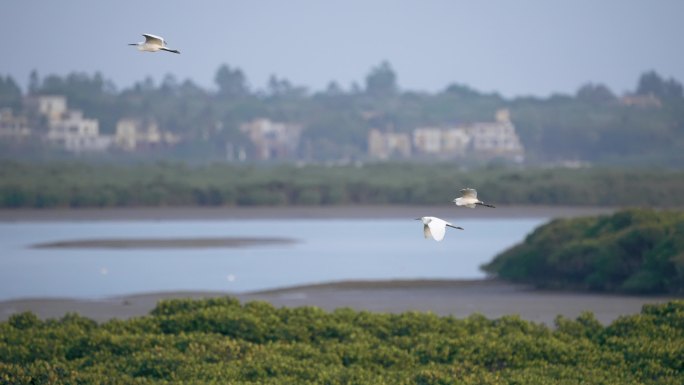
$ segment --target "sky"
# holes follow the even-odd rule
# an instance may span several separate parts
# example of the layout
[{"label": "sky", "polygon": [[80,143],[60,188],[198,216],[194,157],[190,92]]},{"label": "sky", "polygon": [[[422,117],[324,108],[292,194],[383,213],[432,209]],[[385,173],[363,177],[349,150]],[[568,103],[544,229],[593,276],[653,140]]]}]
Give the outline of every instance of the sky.
[{"label": "sky", "polygon": [[[402,90],[437,92],[456,82],[483,92],[497,92],[506,97],[529,96],[546,97],[555,93],[573,94],[586,83],[602,83],[618,94],[635,90],[639,75],[652,69],[664,77],[684,81],[684,1],[676,0],[451,0],[392,0],[305,0],[183,1],[1,0],[0,5],[0,76],[12,76],[25,90],[31,70],[37,70],[40,75],[99,72],[123,89],[148,76],[159,81],[168,73],[180,80],[190,79],[205,88],[215,88],[214,76],[221,63],[243,71],[253,89],[264,89],[271,74],[314,91],[323,90],[333,80],[347,90],[354,82],[363,87],[366,75],[385,59],[393,66]],[[126,44],[142,41],[142,32],[160,35],[182,54],[139,52]]]}]

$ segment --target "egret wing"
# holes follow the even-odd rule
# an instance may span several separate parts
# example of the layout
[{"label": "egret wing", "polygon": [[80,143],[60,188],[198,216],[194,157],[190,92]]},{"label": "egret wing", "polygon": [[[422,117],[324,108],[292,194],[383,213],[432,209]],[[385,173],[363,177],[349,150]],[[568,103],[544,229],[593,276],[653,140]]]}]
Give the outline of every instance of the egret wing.
[{"label": "egret wing", "polygon": [[163,46],[165,45],[165,41],[162,37],[150,34],[143,34],[146,40],[145,43],[150,44],[154,44],[158,45]]},{"label": "egret wing", "polygon": [[446,222],[438,219],[434,219],[427,225],[432,236],[436,241],[440,241],[444,239],[446,230]]},{"label": "egret wing", "polygon": [[466,197],[460,197],[453,200],[453,202],[458,206],[462,206],[470,208],[474,208],[476,206],[473,202],[478,200],[476,198]]},{"label": "egret wing", "polygon": [[461,196],[465,197],[472,198],[477,198],[477,192],[475,189],[469,188],[465,188],[461,190],[460,190],[463,195]]},{"label": "egret wing", "polygon": [[432,238],[432,235],[429,227],[426,223],[424,226],[424,236],[427,240],[428,239]]}]

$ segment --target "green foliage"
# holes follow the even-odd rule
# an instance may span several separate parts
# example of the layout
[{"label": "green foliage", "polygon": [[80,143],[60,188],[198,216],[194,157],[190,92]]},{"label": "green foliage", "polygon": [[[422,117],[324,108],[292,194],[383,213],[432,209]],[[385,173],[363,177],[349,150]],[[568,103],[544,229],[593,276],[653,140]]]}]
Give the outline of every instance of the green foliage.
[{"label": "green foliage", "polygon": [[396,79],[396,75],[391,66],[387,61],[383,61],[378,67],[373,68],[366,78],[366,92],[377,97],[384,97],[391,96],[396,93],[398,88]]},{"label": "green foliage", "polygon": [[[580,87],[576,95],[556,95],[543,99],[524,97],[506,99],[496,94],[482,93],[460,84],[450,84],[441,92],[429,93],[398,89],[396,73],[389,62],[383,61],[368,72],[363,89],[356,84],[346,91],[333,82],[326,90],[310,94],[308,89],[271,75],[265,90],[250,89],[248,80],[241,69],[221,64],[214,75],[216,90],[203,89],[188,79],[182,81],[168,74],[158,84],[149,77],[121,91],[100,74],[71,73],[64,76],[51,75],[41,78],[35,70],[30,75],[29,94],[61,94],[67,96],[70,107],[84,111],[86,116],[98,119],[102,133],[113,134],[118,119],[129,117],[156,120],[161,128],[182,136],[184,142],[173,150],[152,150],[130,156],[153,160],[159,157],[175,159],[213,161],[226,159],[226,143],[249,149],[251,144],[240,128],[241,123],[260,117],[301,124],[303,129],[298,158],[307,160],[366,159],[368,131],[373,128],[406,132],[422,126],[440,126],[493,120],[496,109],[508,108],[526,151],[526,159],[533,164],[570,160],[622,165],[645,164],[680,168],[684,166],[684,100],[681,83],[673,79],[664,80],[656,72],[647,72],[640,77],[635,95],[655,97],[655,105],[645,107],[625,105],[603,84],[588,84]],[[22,92],[12,78],[0,76],[0,107],[12,107],[17,113],[21,108]],[[44,148],[33,148],[35,141],[27,141],[22,148],[0,148],[6,156],[23,159],[41,156],[53,157],[61,155]]]},{"label": "green foliage", "polygon": [[370,164],[362,166],[258,166],[217,164],[196,166],[170,163],[120,165],[53,162],[48,164],[0,161],[0,207],[87,207],[172,206],[340,205],[349,204],[443,204],[452,200],[461,188],[468,186],[481,189],[484,200],[495,204],[605,206],[684,206],[684,172],[612,169],[551,170],[545,169],[522,170],[501,168],[481,169],[477,173],[460,170],[451,164]]},{"label": "green foliage", "polygon": [[14,79],[9,76],[6,77],[0,76],[0,109],[8,107],[12,109],[16,112],[19,108],[21,106],[22,98],[21,90],[14,80]]},{"label": "green foliage", "polygon": [[35,314],[28,312],[24,312],[18,314],[12,315],[8,321],[10,325],[17,329],[25,329],[40,325],[41,321],[37,318]]},{"label": "green foliage", "polygon": [[265,302],[240,303],[231,297],[201,300],[167,300],[160,302],[151,315],[125,321],[115,320],[100,324],[73,314],[58,320],[39,321],[29,312],[13,316],[9,321],[0,323],[0,384],[254,384],[549,384],[681,384],[684,378],[684,300],[645,306],[640,314],[620,318],[608,326],[599,324],[590,312],[573,320],[558,317],[555,330],[511,315],[490,321],[479,314],[462,319],[415,312],[389,314],[343,309],[327,312],[315,307],[277,308]]},{"label": "green foliage", "polygon": [[612,215],[592,218],[558,219],[538,228],[521,243],[495,257],[493,261],[482,267],[486,271],[505,279],[533,284],[542,287],[581,289],[635,293],[667,293],[680,294],[684,292],[684,212],[631,209],[618,212]]},{"label": "green foliage", "polygon": [[682,84],[673,79],[666,80],[662,78],[654,71],[649,71],[649,72],[642,74],[639,79],[636,93],[642,95],[653,95],[663,99],[682,98],[683,94]]},{"label": "green foliage", "polygon": [[248,94],[248,87],[246,83],[246,78],[240,69],[236,69],[232,70],[228,65],[224,64],[217,70],[215,77],[215,82],[219,89],[219,95],[222,97],[240,97]]}]

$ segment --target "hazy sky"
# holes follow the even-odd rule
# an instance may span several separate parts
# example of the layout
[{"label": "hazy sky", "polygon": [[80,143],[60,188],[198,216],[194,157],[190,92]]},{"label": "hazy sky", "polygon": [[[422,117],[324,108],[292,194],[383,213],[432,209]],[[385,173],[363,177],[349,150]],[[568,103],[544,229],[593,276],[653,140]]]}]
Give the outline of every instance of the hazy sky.
[{"label": "hazy sky", "polygon": [[[508,97],[523,95],[547,96],[555,92],[573,93],[586,82],[603,83],[618,93],[634,89],[639,75],[649,69],[684,82],[684,1],[676,0],[484,0],[450,1],[294,0],[182,1],[2,0],[0,4],[0,75],[11,75],[25,88],[30,70],[37,69],[41,75],[100,71],[121,89],[150,76],[158,80],[169,72],[181,80],[189,78],[205,87],[212,87],[215,71],[222,62],[243,70],[253,88],[264,88],[271,73],[314,90],[322,90],[332,79],[347,89],[353,81],[362,85],[370,69],[386,59],[395,68],[401,89],[437,91],[456,81],[482,91],[496,91]],[[171,48],[179,49],[183,54],[141,53],[125,44],[141,41],[143,32],[165,36]]]}]

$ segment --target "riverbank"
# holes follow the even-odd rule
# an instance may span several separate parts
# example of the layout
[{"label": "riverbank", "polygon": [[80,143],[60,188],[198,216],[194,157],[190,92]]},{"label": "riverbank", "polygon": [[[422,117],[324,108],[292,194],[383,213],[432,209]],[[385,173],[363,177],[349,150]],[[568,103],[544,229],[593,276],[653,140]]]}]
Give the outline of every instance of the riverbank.
[{"label": "riverbank", "polygon": [[409,311],[430,312],[462,318],[478,313],[488,318],[494,318],[517,314],[523,319],[551,326],[558,315],[574,319],[585,311],[592,312],[601,323],[608,324],[621,316],[639,313],[643,305],[649,303],[664,303],[675,297],[655,297],[610,295],[536,290],[528,286],[508,283],[495,280],[394,280],[390,281],[349,281],[318,284],[247,293],[209,292],[179,292],[145,293],[93,300],[54,298],[19,299],[0,302],[0,320],[5,321],[13,314],[30,310],[41,318],[59,318],[71,312],[102,322],[112,319],[126,319],[148,314],[160,300],[174,298],[204,298],[231,295],[243,302],[257,300],[269,302],[277,307],[315,306],[331,311],[337,308],[348,307],[357,310],[398,313]]},{"label": "riverbank", "polygon": [[0,209],[0,222],[35,221],[62,221],[67,220],[80,221],[149,220],[153,221],[172,220],[222,220],[263,219],[378,219],[413,218],[429,215],[462,218],[562,218],[612,213],[616,208],[602,207],[531,206],[503,206],[495,208],[478,208],[474,209],[458,208],[448,203],[440,206],[407,206],[403,205],[391,206],[285,206],[270,207],[266,206],[244,207],[225,206],[215,207],[146,207],[134,208],[28,209]]}]

